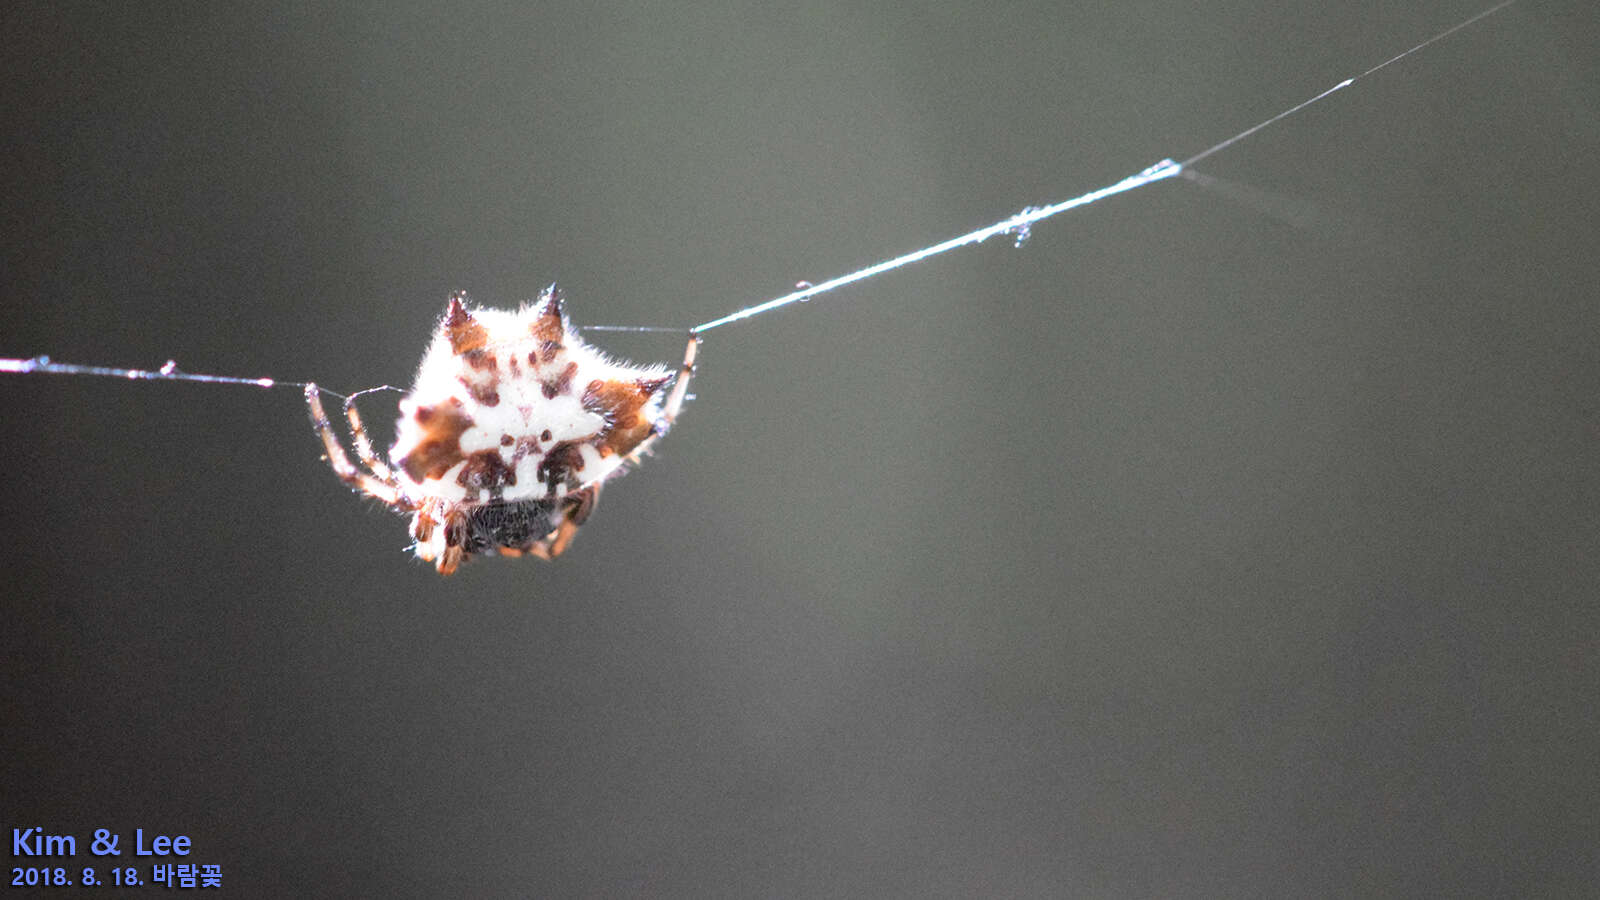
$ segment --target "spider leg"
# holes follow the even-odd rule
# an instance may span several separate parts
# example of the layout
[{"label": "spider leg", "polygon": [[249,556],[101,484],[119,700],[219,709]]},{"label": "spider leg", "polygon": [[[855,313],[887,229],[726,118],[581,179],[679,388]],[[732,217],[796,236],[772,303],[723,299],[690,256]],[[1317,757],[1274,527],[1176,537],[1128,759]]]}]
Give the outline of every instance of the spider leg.
[{"label": "spider leg", "polygon": [[314,383],[306,385],[305,396],[314,428],[324,444],[327,459],[337,476],[352,487],[373,497],[390,506],[410,508],[410,502],[402,496],[397,485],[376,475],[359,469],[353,465],[334,432],[321,402],[319,389]]},{"label": "spider leg", "polygon": [[602,483],[598,481],[567,496],[566,518],[572,521],[575,526],[583,525],[596,507],[601,491]]},{"label": "spider leg", "polygon": [[447,514],[443,522],[445,547],[435,563],[438,573],[442,575],[450,575],[457,569],[465,556],[464,546],[467,529],[467,515],[457,508]]},{"label": "spider leg", "polygon": [[344,410],[349,423],[353,442],[360,460],[370,471],[380,479],[392,485],[397,484],[396,476],[386,463],[375,454],[355,403],[355,394],[345,400]]},{"label": "spider leg", "polygon": [[601,485],[597,482],[568,495],[563,518],[560,524],[551,534],[535,542],[526,551],[539,559],[550,560],[564,553],[574,538],[578,529],[582,525],[597,506]]},{"label": "spider leg", "polygon": [[431,540],[436,522],[426,507],[416,510],[410,532],[412,537],[420,544],[425,544]]},{"label": "spider leg", "polygon": [[700,337],[695,333],[691,333],[686,349],[685,355],[672,390],[663,405],[656,427],[657,436],[664,434],[671,427],[680,411],[686,396],[690,380],[694,372]]},{"label": "spider leg", "polygon": [[564,553],[575,536],[579,526],[569,518],[565,518],[553,533],[534,543],[528,548],[528,553],[540,559],[551,560]]},{"label": "spider leg", "polygon": [[696,360],[700,337],[696,334],[690,334],[683,361],[677,373],[673,387],[657,415],[653,433],[638,444],[626,457],[630,462],[637,463],[644,457],[651,454],[654,442],[668,431],[674,423],[686,399],[689,383],[696,368]]}]

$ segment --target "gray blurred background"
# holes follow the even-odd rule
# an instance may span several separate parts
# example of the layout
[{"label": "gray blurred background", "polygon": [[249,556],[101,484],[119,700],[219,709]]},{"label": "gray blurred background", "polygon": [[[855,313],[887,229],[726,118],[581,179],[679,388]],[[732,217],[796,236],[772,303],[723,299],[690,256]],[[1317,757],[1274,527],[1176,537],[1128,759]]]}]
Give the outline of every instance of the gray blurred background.
[{"label": "gray blurred background", "polygon": [[[1597,14],[1589,2],[1523,2],[1206,161],[1214,187],[1171,181],[1041,224],[1021,251],[1001,239],[708,335],[697,396],[656,458],[615,485],[564,559],[475,561],[447,580],[407,556],[404,520],[345,490],[322,461],[296,391],[0,375],[6,481],[0,828],[183,832],[233,896],[1184,896],[1585,894],[1599,875],[1596,690],[1600,685],[1600,362]],[[1,355],[316,380],[337,390],[408,381],[450,289],[512,307],[559,278],[577,322],[685,326],[1200,150],[1478,12],[1487,2],[1237,3],[666,5],[317,6],[5,4]],[[592,334],[597,344],[639,361],[676,362],[679,337]],[[387,437],[395,396],[378,395],[367,417]]]}]

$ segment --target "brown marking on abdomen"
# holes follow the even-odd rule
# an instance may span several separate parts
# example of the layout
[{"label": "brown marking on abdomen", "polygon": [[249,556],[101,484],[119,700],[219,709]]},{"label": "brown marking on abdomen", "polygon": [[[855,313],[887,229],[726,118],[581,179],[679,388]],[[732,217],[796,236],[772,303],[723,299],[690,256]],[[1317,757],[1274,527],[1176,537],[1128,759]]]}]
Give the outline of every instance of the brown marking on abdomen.
[{"label": "brown marking on abdomen", "polygon": [[498,450],[489,449],[475,452],[466,457],[466,463],[462,468],[456,479],[457,483],[469,490],[487,491],[491,500],[497,500],[502,498],[505,486],[516,484],[515,470],[503,460]]},{"label": "brown marking on abdomen", "polygon": [[547,399],[553,399],[557,396],[571,391],[572,381],[578,370],[578,363],[574,361],[568,363],[554,381],[545,383],[542,387],[544,395]]},{"label": "brown marking on abdomen", "polygon": [[405,457],[393,461],[414,481],[419,482],[429,478],[439,478],[452,467],[464,459],[460,446],[460,438],[465,431],[473,426],[473,419],[463,411],[461,400],[451,398],[445,402],[429,407],[419,407],[412,416],[425,434]]},{"label": "brown marking on abdomen", "polygon": [[500,399],[497,388],[498,382],[492,378],[485,383],[480,383],[472,379],[466,374],[458,375],[458,380],[468,392],[474,401],[484,406],[491,407],[498,405]]},{"label": "brown marking on abdomen", "polygon": [[444,324],[450,340],[453,353],[460,355],[479,349],[487,343],[487,330],[471,316],[464,306],[466,295],[464,291],[457,291],[452,294],[447,310]]},{"label": "brown marking on abdomen", "polygon": [[583,406],[587,411],[601,415],[607,421],[599,433],[597,444],[603,456],[630,453],[652,433],[654,426],[642,415],[645,404],[670,381],[670,376],[632,381],[612,381],[596,380],[589,383],[582,397]]},{"label": "brown marking on abdomen", "polygon": [[566,330],[561,308],[561,299],[559,290],[552,289],[545,292],[542,298],[543,302],[538,316],[530,325],[530,333],[534,338],[554,345],[559,349],[561,342],[565,336]]},{"label": "brown marking on abdomen", "polygon": [[540,445],[538,440],[530,436],[521,436],[516,439],[513,456],[510,464],[514,467],[526,456],[540,452]]},{"label": "brown marking on abdomen", "polygon": [[581,471],[585,464],[581,454],[581,443],[576,441],[562,441],[552,446],[537,468],[537,478],[548,486],[552,494],[557,483],[565,482],[570,486],[576,486],[577,480],[571,473]]}]

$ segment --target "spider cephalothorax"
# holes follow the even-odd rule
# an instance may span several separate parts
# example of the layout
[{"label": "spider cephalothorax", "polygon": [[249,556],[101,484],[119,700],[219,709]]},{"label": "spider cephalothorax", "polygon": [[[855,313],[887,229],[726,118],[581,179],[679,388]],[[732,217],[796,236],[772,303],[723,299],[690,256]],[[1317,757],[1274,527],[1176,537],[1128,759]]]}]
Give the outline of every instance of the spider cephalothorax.
[{"label": "spider cephalothorax", "polygon": [[514,312],[467,308],[465,293],[455,293],[421,365],[414,387],[399,403],[398,436],[386,464],[375,456],[351,397],[345,406],[356,450],[367,472],[352,465],[333,432],[314,384],[305,389],[311,415],[334,470],[349,484],[397,509],[413,513],[411,530],[417,554],[448,575],[470,554],[535,555],[547,559],[561,554],[596,504],[603,481],[619,474],[669,428],[684,400],[698,342],[692,337],[677,376],[660,366],[639,367],[615,361],[581,341],[563,313],[560,293],[552,284],[534,305]]}]

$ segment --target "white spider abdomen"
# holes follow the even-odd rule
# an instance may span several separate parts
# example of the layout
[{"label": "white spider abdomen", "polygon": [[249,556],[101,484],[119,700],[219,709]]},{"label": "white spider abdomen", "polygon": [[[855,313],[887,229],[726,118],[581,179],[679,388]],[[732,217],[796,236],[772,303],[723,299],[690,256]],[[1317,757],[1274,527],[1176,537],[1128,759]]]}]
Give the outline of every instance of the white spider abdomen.
[{"label": "white spider abdomen", "polygon": [[415,386],[401,402],[397,439],[389,454],[404,491],[424,506],[430,501],[451,506],[559,498],[615,475],[638,445],[652,435],[660,412],[659,393],[671,379],[665,368],[617,363],[581,341],[563,315],[559,292],[551,286],[536,306],[513,312],[485,309],[468,311],[460,294],[454,297],[422,363]]}]

